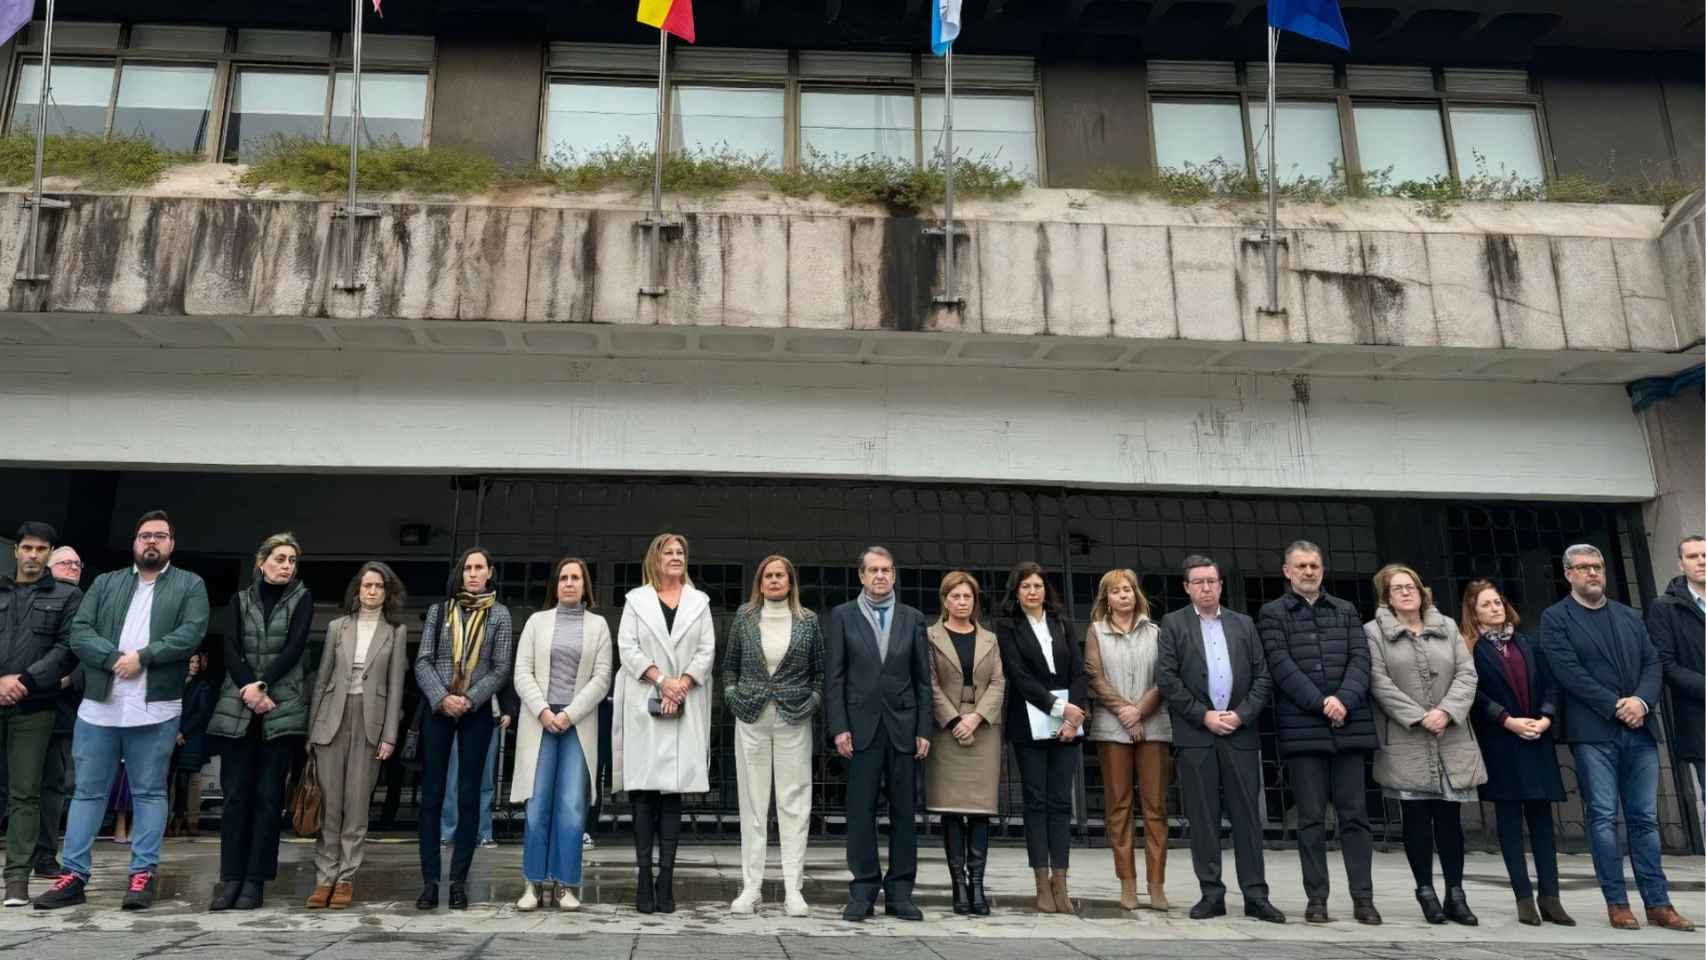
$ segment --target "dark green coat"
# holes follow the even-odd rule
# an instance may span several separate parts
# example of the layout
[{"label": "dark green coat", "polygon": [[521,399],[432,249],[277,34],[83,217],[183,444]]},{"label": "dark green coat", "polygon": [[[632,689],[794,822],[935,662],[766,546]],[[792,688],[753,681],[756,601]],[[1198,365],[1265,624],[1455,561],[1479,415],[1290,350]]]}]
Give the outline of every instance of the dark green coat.
[{"label": "dark green coat", "polygon": [[[263,620],[258,585],[252,584],[236,596],[241,631],[240,649],[244,658],[258,675],[264,675],[287,646],[290,620],[300,603],[312,603],[301,580],[293,580],[273,606],[269,618]],[[304,694],[303,663],[299,657],[295,664],[267,687],[267,694],[276,704],[275,709],[261,717],[263,739],[270,740],[284,736],[306,736],[308,724],[308,702]],[[238,686],[228,670],[207,734],[238,739],[246,735],[255,714],[243,703]]]},{"label": "dark green coat", "polygon": [[[208,626],[209,604],[206,589],[201,577],[172,565],[161,573],[155,583],[148,643],[139,653],[146,675],[146,702],[181,701],[190,657],[201,647]],[[113,668],[120,656],[118,645],[138,577],[134,567],[99,575],[86,593],[72,624],[70,644],[80,661],[85,683],[85,698],[104,703],[110,695],[114,678]]]}]

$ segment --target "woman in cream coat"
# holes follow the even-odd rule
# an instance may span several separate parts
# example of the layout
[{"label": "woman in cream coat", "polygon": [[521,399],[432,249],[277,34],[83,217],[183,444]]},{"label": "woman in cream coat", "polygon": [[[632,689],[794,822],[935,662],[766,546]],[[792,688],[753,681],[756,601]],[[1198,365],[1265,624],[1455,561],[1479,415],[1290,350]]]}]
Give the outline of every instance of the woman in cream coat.
[{"label": "woman in cream coat", "polygon": [[589,784],[598,768],[598,710],[612,677],[612,642],[606,621],[594,612],[590,568],[584,560],[570,557],[558,560],[552,580],[552,607],[530,615],[517,646],[514,687],[520,701],[516,753],[510,800],[527,804],[522,865],[526,887],[516,907],[527,912],[540,906],[542,885],[554,882],[560,910],[577,910],[580,904],[571,888],[580,885]]},{"label": "woman in cream coat", "polygon": [[981,596],[976,579],[961,570],[946,573],[939,588],[942,616],[927,632],[935,729],[925,769],[926,810],[941,814],[946,858],[951,876],[954,913],[983,916],[991,912],[983,887],[988,854],[990,816],[996,815],[1003,750],[1000,726],[1005,705],[1005,674],[995,633],[980,625]]},{"label": "woman in cream coat", "polygon": [[322,829],[315,848],[316,885],[306,904],[308,908],[346,909],[353,900],[352,877],[362,864],[372,790],[381,763],[391,756],[397,743],[407,657],[406,628],[403,624],[404,587],[395,573],[383,562],[366,562],[347,588],[343,606],[348,614],[331,621],[312,694],[309,742],[324,797]]},{"label": "woman in cream coat", "polygon": [[[640,913],[674,912],[673,871],[681,824],[681,794],[707,792],[712,673],[716,638],[707,595],[693,587],[687,575],[687,540],[679,534],[663,533],[653,539],[642,562],[644,585],[627,593],[617,639],[621,671],[615,683],[612,742],[612,783],[614,791],[630,791],[633,800],[637,870],[636,909]],[[658,851],[658,871],[654,881],[652,872],[654,837]]]}]

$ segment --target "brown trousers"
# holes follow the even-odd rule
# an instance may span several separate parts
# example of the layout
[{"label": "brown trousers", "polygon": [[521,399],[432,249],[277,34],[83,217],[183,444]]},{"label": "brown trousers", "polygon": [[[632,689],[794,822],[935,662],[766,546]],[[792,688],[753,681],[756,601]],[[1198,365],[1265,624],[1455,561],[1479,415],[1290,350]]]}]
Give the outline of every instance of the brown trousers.
[{"label": "brown trousers", "polygon": [[1165,800],[1170,774],[1170,744],[1162,742],[1121,743],[1100,741],[1097,746],[1104,787],[1104,806],[1107,836],[1114,858],[1116,875],[1122,879],[1135,879],[1133,802],[1134,784],[1140,793],[1148,887],[1159,891],[1164,885],[1168,830]]},{"label": "brown trousers", "polygon": [[347,696],[341,723],[330,744],[312,746],[317,773],[324,797],[322,830],[315,847],[317,884],[327,886],[350,880],[361,865],[369,821],[370,801],[380,763],[376,758],[376,747],[368,743],[361,693]]}]

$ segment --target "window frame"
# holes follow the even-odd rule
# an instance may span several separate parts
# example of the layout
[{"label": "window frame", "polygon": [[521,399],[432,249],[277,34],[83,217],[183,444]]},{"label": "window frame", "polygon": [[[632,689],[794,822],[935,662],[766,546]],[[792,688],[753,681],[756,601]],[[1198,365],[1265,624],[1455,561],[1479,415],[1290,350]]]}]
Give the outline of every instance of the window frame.
[{"label": "window frame", "polygon": [[[321,137],[329,137],[337,72],[350,69],[351,59],[342,52],[347,31],[300,31],[304,33],[325,33],[328,39],[324,57],[241,52],[236,49],[241,28],[224,26],[221,50],[202,53],[132,47],[132,33],[136,26],[177,26],[149,19],[118,22],[117,47],[74,46],[56,41],[55,63],[86,62],[111,63],[114,74],[108,101],[104,138],[110,138],[116,112],[118,91],[126,63],[177,66],[212,66],[214,73],[209,106],[210,115],[203,148],[196,154],[203,162],[225,162],[225,145],[237,72],[246,68],[324,71],[327,77],[327,96],[322,112]],[[428,60],[382,56],[364,50],[363,70],[379,73],[410,73],[427,77],[421,147],[431,146],[433,110],[437,76],[437,35],[427,35],[433,42]],[[9,129],[17,106],[18,82],[24,63],[41,58],[40,21],[31,21],[22,42],[15,42],[5,76],[5,129]],[[217,27],[213,24],[181,24],[185,26]]]}]

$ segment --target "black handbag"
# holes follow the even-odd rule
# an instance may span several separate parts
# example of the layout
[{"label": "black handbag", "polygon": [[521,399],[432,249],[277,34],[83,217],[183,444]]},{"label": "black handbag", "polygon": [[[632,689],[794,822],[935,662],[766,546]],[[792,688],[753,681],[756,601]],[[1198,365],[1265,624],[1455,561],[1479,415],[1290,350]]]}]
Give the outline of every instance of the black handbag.
[{"label": "black handbag", "polygon": [[401,761],[407,763],[419,763],[421,729],[424,719],[426,705],[424,696],[418,705],[404,739],[399,755]]},{"label": "black handbag", "polygon": [[654,688],[647,702],[647,710],[649,715],[656,718],[672,720],[680,716],[681,711],[671,714],[666,714],[663,709],[663,701],[660,689]]}]

